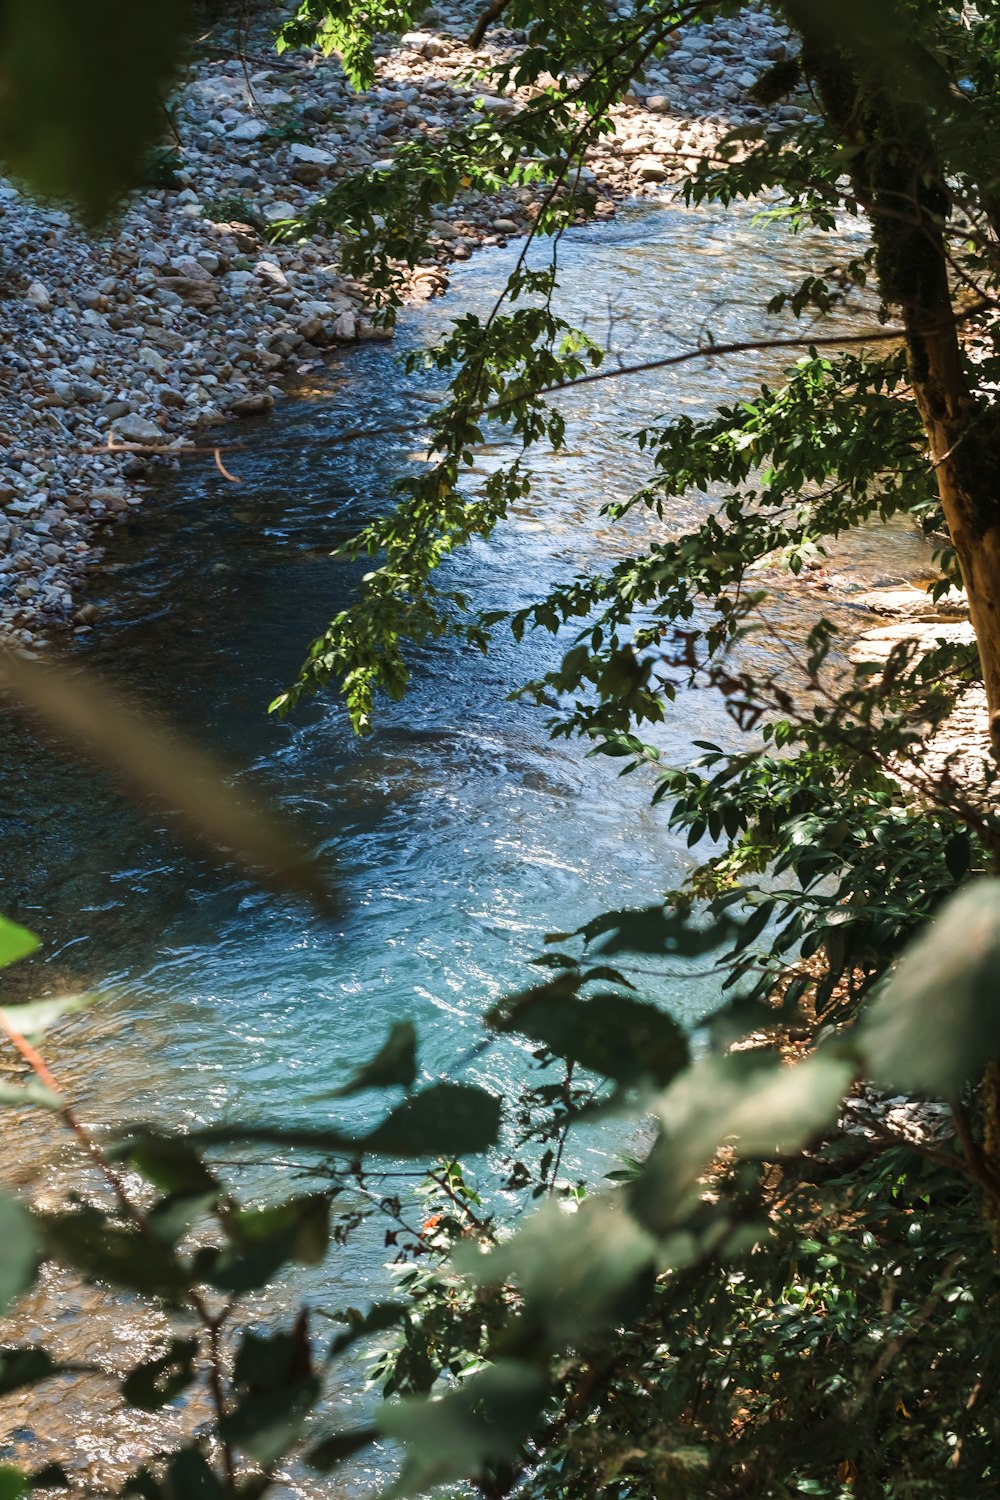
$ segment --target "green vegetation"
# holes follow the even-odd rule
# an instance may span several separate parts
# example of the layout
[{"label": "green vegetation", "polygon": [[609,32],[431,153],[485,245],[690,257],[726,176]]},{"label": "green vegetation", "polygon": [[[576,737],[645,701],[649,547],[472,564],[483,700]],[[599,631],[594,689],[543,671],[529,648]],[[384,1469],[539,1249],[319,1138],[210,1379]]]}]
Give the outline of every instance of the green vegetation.
[{"label": "green vegetation", "polygon": [[[777,7],[801,39],[800,58],[760,82],[761,99],[806,81],[817,113],[804,122],[741,133],[687,178],[688,200],[730,202],[772,191],[771,216],[832,231],[838,211],[863,214],[872,236],[867,254],[804,267],[798,287],[767,287],[779,337],[803,343],[785,384],[699,420],[666,418],[635,437],[651,458],[650,483],[612,518],[642,511],[669,521],[671,499],[691,488],[717,494],[693,531],[664,536],[600,575],[575,577],[514,616],[488,614],[436,581],[436,567],[469,538],[487,535],[531,489],[523,453],[475,488],[466,479],[493,422],[528,448],[563,445],[558,389],[583,379],[625,378],[551,308],[557,270],[517,266],[491,317],[461,316],[428,359],[452,384],[432,423],[432,461],[399,485],[398,506],[343,549],[375,560],[352,606],[329,625],[278,709],[335,680],[361,733],[408,682],[407,643],[450,632],[484,651],[496,631],[575,631],[559,668],[524,691],[553,710],[552,729],[656,777],[655,800],[705,857],[682,888],[651,910],[610,912],[552,940],[536,988],[509,997],[486,1017],[486,1036],[515,1033],[533,1047],[541,1078],[506,1113],[484,1088],[448,1080],[414,1092],[416,1036],[399,1025],[355,1083],[400,1092],[369,1130],[255,1122],[181,1137],[148,1130],[99,1143],[62,1099],[33,1049],[54,1008],[12,1005],[1,1015],[37,1078],[16,1100],[55,1110],[99,1164],[111,1197],[52,1214],[4,1198],[3,1297],[13,1299],[48,1258],[184,1315],[181,1335],[124,1380],[124,1397],[143,1411],[172,1402],[207,1370],[214,1429],[131,1481],[127,1492],[148,1497],[264,1495],[288,1451],[327,1473],[384,1434],[406,1445],[397,1495],[448,1482],[483,1496],[757,1497],[989,1497],[998,1493],[1000,1161],[1000,891],[994,778],[927,769],[923,746],[963,688],[982,680],[992,741],[1000,746],[1000,531],[996,316],[1000,269],[1000,8],[991,0],[966,13],[940,0],[788,0]],[[392,166],[337,186],[318,215],[348,234],[345,265],[368,278],[389,317],[437,204],[504,182],[539,184],[538,233],[557,237],[587,203],[571,184],[612,103],[678,28],[739,6],[699,0],[609,16],[604,5],[513,0],[493,11],[529,42],[489,83],[542,84],[524,109],[399,149]],[[864,521],[899,515],[946,535],[939,591],[965,585],[978,646],[895,647],[882,667],[847,669],[834,625],[818,616],[802,649],[773,641],[774,670],[751,672],[740,649],[750,633],[768,633],[761,568],[778,551],[790,561]],[[367,1183],[372,1159],[431,1158],[417,1230],[400,1199],[380,1199],[393,1246],[411,1263],[396,1303],[344,1314],[345,1330],[320,1350],[303,1319],[267,1334],[241,1326],[240,1301],[291,1264],[315,1265],[360,1219],[337,1200]],[[711,961],[728,1000],[693,1039],[631,986],[633,954]],[[310,1193],[265,1208],[238,1203],[213,1160],[225,1146],[248,1140],[301,1152],[314,1166]],[[654,1125],[650,1150],[589,1195],[560,1174],[567,1131],[602,1114]],[[337,47],[360,84],[371,79],[370,36],[413,19],[405,9],[305,2],[283,42]],[[718,691],[746,738],[738,754],[706,742],[695,766],[664,766],[654,736],[680,689]],[[327,1372],[357,1339],[380,1340],[375,1372],[390,1400],[372,1427],[328,1433],[320,1416]],[[867,280],[882,299],[882,323],[854,341],[798,322]],[[0,146],[44,187],[72,185],[25,116],[17,137],[0,96]],[[43,1348],[2,1351],[0,1390],[58,1377]],[[859,1125],[845,1129],[843,1100],[862,1083],[942,1107],[853,1108]],[[0,1474],[0,1495],[61,1482],[52,1471],[32,1479]],[[88,170],[77,189],[91,209],[107,201],[108,183]],[[5,923],[0,961],[17,961],[32,940]],[[476,1182],[459,1163],[488,1152]],[[124,1167],[147,1183],[144,1195],[124,1186]],[[513,1226],[512,1199],[535,1209]]]}]

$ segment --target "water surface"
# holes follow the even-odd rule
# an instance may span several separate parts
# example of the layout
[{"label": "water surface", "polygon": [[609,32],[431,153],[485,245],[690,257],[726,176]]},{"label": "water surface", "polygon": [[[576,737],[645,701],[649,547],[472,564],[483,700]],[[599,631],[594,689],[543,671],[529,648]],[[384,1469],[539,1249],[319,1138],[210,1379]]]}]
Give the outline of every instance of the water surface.
[{"label": "water surface", "polygon": [[[95,1119],[152,1115],[189,1124],[223,1117],[344,1118],[324,1096],[402,1015],[418,1023],[424,1080],[440,1076],[477,1039],[484,1006],[528,980],[547,931],[574,926],[606,908],[651,902],[681,879],[692,858],[648,804],[652,783],[547,735],[544,712],[507,700],[512,689],[556,661],[567,643],[531,636],[520,649],[503,636],[486,660],[447,640],[414,652],[414,686],[404,703],[383,708],[373,737],[359,743],[333,695],[310,704],[284,723],[266,715],[266,704],[292,677],[308,642],[349,598],[356,570],[329,559],[329,549],[388,501],[393,479],[419,452],[430,381],[401,377],[398,352],[433,339],[459,310],[488,308],[515,250],[487,251],[457,271],[449,297],[407,315],[394,346],[369,345],[304,374],[272,417],[237,429],[243,446],[227,459],[243,483],[231,487],[209,466],[162,480],[147,508],[114,533],[92,589],[107,618],[81,654],[148,703],[226,753],[239,775],[279,800],[338,868],[344,909],[331,926],[184,849],[167,819],[134,808],[97,774],[50,753],[7,713],[0,752],[2,910],[40,931],[47,946],[34,971],[38,985],[100,984],[107,1004],[53,1041],[59,1064]],[[750,214],[669,207],[624,213],[615,225],[570,232],[560,245],[561,307],[629,364],[693,346],[710,329],[717,342],[782,332],[762,312],[769,295],[801,277],[804,258],[825,266],[831,251],[752,224]],[[476,543],[448,564],[449,580],[489,608],[525,605],[574,569],[607,565],[652,523],[641,516],[621,535],[598,512],[644,482],[649,466],[621,434],[664,415],[699,415],[779,374],[787,357],[755,354],[593,385],[559,398],[570,422],[567,452],[535,458],[537,492],[489,543]],[[903,526],[858,534],[834,564],[869,579],[908,576],[926,565],[924,546]],[[674,760],[689,759],[691,738],[736,738],[719,700],[700,692],[683,697],[659,738]],[[690,1021],[713,1002],[714,985],[703,978],[654,978],[645,989]],[[495,1048],[476,1064],[474,1077],[507,1094],[524,1068],[524,1054],[513,1044]],[[332,1265],[327,1292],[353,1286],[354,1301],[380,1276],[378,1258]],[[790,639],[802,638],[814,606],[792,588],[779,593],[774,615]],[[710,501],[700,494],[678,500],[661,533],[694,521]],[[362,424],[403,430],[346,444],[337,436]],[[605,1161],[585,1150],[576,1163],[595,1174]]]}]

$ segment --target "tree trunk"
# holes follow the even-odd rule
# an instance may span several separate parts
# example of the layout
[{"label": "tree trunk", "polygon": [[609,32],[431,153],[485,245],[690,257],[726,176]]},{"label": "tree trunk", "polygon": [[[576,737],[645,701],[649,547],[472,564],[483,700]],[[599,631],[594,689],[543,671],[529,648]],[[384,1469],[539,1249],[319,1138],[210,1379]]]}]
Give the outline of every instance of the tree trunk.
[{"label": "tree trunk", "polygon": [[987,697],[992,752],[1000,759],[1000,411],[972,390],[962,363],[944,228],[950,206],[943,171],[931,134],[930,110],[894,96],[891,71],[880,79],[875,68],[893,69],[893,59],[854,58],[842,45],[831,45],[829,17],[807,0],[790,0],[784,8],[803,37],[803,67],[818,93],[828,124],[851,155],[853,188],[872,223],[880,294],[888,305],[900,308],[907,337],[909,378],[926,434],[944,516],[966,588]]}]

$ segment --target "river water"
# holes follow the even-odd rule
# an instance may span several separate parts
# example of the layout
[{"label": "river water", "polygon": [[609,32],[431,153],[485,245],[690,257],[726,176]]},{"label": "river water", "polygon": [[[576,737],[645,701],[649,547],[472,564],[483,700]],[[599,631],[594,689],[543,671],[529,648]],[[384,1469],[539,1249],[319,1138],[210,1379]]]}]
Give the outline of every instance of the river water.
[{"label": "river water", "polygon": [[[292,677],[308,642],[349,598],[356,570],[328,558],[330,548],[386,503],[393,476],[420,455],[420,420],[435,384],[398,372],[399,350],[430,341],[460,309],[486,310],[512,261],[514,248],[486,251],[457,271],[449,297],[407,314],[394,345],[369,344],[301,377],[273,416],[233,430],[243,445],[226,459],[243,482],[230,486],[208,465],[162,480],[149,507],[114,532],[91,591],[107,618],[81,652],[86,660],[226,754],[241,778],[279,800],[338,868],[344,908],[330,925],[186,851],[164,818],[132,806],[97,774],[42,747],[10,713],[0,719],[0,910],[39,931],[46,946],[33,971],[38,987],[99,985],[106,1002],[53,1039],[55,1059],[93,1119],[346,1118],[324,1095],[376,1047],[394,1018],[418,1023],[423,1079],[439,1077],[476,1039],[484,1005],[529,980],[545,934],[615,906],[650,903],[680,879],[693,858],[649,806],[651,782],[546,734],[544,712],[506,700],[510,690],[557,659],[567,642],[532,636],[519,649],[502,637],[486,660],[446,641],[416,651],[413,687],[404,703],[385,708],[373,737],[358,743],[332,695],[280,723],[265,705]],[[562,240],[560,307],[630,364],[693,346],[709,328],[717,342],[780,332],[762,310],[772,291],[829,262],[830,250],[732,211],[642,207]],[[664,414],[707,415],[719,400],[777,378],[787,359],[756,354],[594,385],[559,398],[569,420],[569,449],[555,459],[537,458],[538,490],[489,544],[475,544],[448,564],[448,579],[491,608],[525,604],[569,571],[608,563],[630,543],[598,515],[602,502],[629,494],[648,475],[647,463],[621,435]],[[869,581],[910,576],[927,566],[924,546],[903,526],[859,534],[838,555],[834,566]],[[684,696],[660,738],[670,756],[685,761],[692,737],[732,741],[737,733],[714,696]],[[648,992],[691,1021],[714,999],[709,979],[651,979]],[[471,1076],[507,1094],[524,1067],[514,1045],[488,1052]],[[815,605],[798,585],[779,590],[775,613],[790,637],[801,636]],[[377,1267],[338,1262],[329,1275],[361,1298]],[[701,495],[679,499],[662,532],[694,520],[709,502]],[[403,427],[408,434],[341,443],[337,434],[364,425]],[[600,1170],[604,1158],[582,1152],[580,1170]]]}]

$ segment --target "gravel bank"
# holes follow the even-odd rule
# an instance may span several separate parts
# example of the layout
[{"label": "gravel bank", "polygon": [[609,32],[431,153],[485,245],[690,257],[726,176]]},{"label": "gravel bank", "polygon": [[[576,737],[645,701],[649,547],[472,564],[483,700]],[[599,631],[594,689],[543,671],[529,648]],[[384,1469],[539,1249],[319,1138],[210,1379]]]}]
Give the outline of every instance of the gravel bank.
[{"label": "gravel bank", "polygon": [[[28,647],[57,627],[85,633],[96,623],[92,606],[76,607],[77,585],[100,555],[104,529],[143,500],[143,479],[153,466],[180,462],[179,450],[226,445],[222,423],[266,410],[282,395],[281,373],[304,372],[331,347],[385,335],[366,317],[364,288],[338,272],[336,239],[271,245],[266,225],[302,214],[336,179],[390,157],[400,142],[480,113],[508,114],[524,101],[515,96],[488,97],[467,75],[524,40],[500,31],[477,53],[466,45],[474,10],[428,10],[421,29],[381,48],[376,86],[364,96],[350,91],[336,62],[317,53],[273,55],[262,32],[240,58],[219,37],[194,66],[172,103],[178,146],[172,185],[138,192],[104,236],[87,237],[64,211],[34,204],[0,178],[0,637]],[[610,215],[622,198],[658,193],[731,125],[761,118],[747,94],[760,72],[786,54],[786,35],[763,11],[689,31],[614,113],[615,132],[591,152],[581,183],[598,215]],[[433,222],[433,260],[415,271],[408,293],[416,301],[444,291],[450,262],[526,231],[535,210],[533,193],[522,189],[488,199],[472,195]],[[779,119],[801,113],[788,103],[775,112]]]}]

